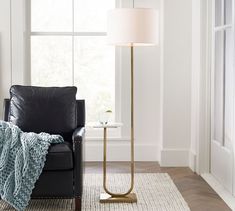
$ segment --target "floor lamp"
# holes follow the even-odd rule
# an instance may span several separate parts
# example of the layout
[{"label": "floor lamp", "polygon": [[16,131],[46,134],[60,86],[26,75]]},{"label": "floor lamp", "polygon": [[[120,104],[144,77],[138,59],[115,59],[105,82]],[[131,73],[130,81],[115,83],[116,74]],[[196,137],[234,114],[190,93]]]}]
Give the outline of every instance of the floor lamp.
[{"label": "floor lamp", "polygon": [[131,53],[131,182],[129,190],[125,193],[120,194],[112,193],[106,189],[110,196],[107,199],[108,202],[127,202],[131,203],[133,202],[137,202],[137,198],[135,193],[131,193],[134,187],[134,46],[152,46],[158,44],[158,25],[159,27],[158,13],[155,9],[140,8],[120,8],[108,11],[108,37],[108,43],[117,46],[126,46],[130,47]]}]

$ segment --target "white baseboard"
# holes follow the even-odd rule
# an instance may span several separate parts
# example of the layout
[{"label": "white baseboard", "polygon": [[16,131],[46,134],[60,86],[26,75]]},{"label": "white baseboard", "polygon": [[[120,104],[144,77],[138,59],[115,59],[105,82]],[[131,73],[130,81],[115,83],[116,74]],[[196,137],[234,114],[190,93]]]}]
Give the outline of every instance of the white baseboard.
[{"label": "white baseboard", "polygon": [[235,197],[228,191],[214,178],[212,174],[207,173],[205,174],[201,174],[201,175],[203,178],[214,190],[225,202],[232,210],[235,210]]},{"label": "white baseboard", "polygon": [[188,167],[189,165],[189,150],[185,149],[163,149],[161,150],[160,165],[163,167],[184,167],[184,166]]},{"label": "white baseboard", "polygon": [[194,172],[196,172],[196,154],[192,151],[190,149],[189,154],[189,168]]},{"label": "white baseboard", "polygon": [[[107,151],[107,160],[110,161],[130,161],[130,144],[128,143],[118,143],[112,142],[108,144]],[[136,143],[135,146],[135,161],[158,161],[159,153],[159,149],[157,145],[151,144],[140,144]],[[85,161],[103,161],[103,145],[102,140],[100,143],[90,141],[90,142],[86,143],[85,148]]]}]

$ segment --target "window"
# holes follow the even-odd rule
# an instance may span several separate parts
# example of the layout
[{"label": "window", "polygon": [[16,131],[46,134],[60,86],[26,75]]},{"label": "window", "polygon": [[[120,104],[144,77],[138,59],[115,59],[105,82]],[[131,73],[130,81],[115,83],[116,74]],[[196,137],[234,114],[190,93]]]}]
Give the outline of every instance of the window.
[{"label": "window", "polygon": [[213,139],[224,145],[228,144],[231,140],[232,134],[233,129],[231,128],[233,119],[231,114],[233,113],[233,84],[234,66],[233,62],[234,54],[234,29],[233,25],[234,23],[232,18],[233,10],[233,0],[214,0],[214,22],[213,31],[212,64],[212,85],[213,97],[212,101],[213,105],[213,129],[212,127],[213,135]]},{"label": "window", "polygon": [[41,86],[67,86],[74,85],[78,87],[77,99],[86,99],[87,118],[87,122],[98,121],[100,112],[111,109],[113,112],[113,118],[115,119],[115,61],[115,47],[106,45],[106,16],[107,10],[115,7],[115,0],[31,0],[31,10],[30,14],[31,26],[30,32],[31,84]]}]

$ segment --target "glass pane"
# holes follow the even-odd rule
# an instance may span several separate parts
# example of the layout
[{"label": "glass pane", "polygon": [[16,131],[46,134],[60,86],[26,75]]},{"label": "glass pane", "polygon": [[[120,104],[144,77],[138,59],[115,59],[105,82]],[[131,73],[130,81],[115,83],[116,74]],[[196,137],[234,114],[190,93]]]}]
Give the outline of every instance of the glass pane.
[{"label": "glass pane", "polygon": [[72,85],[72,37],[66,36],[67,37],[61,36],[32,36],[31,39],[31,81],[32,85],[45,86],[61,86]]},{"label": "glass pane", "polygon": [[83,31],[90,31],[105,32],[106,30],[107,20],[107,10],[115,8],[115,0],[74,0],[74,20],[75,24],[74,28],[76,32]]},{"label": "glass pane", "polygon": [[231,24],[232,22],[232,0],[224,0],[225,8],[224,6],[225,10],[225,24]]},{"label": "glass pane", "polygon": [[113,112],[113,116],[115,113],[115,48],[112,46],[107,46],[105,37],[75,37],[75,61],[74,65],[75,71],[75,84],[78,88],[78,97],[86,100],[87,117],[87,121],[90,122],[99,121],[99,114],[104,111],[111,109]]},{"label": "glass pane", "polygon": [[215,26],[221,26],[222,24],[222,0],[215,0]]},{"label": "glass pane", "polygon": [[72,0],[31,0],[31,30],[34,31],[58,32],[64,32],[62,31],[71,32],[72,30]]},{"label": "glass pane", "polygon": [[232,127],[233,125],[233,119],[231,114],[233,113],[233,77],[234,79],[233,72],[233,34],[231,29],[227,29],[225,33],[225,145],[229,146],[229,144],[231,145],[233,129]]},{"label": "glass pane", "polygon": [[214,140],[216,140],[222,143],[223,141],[223,128],[224,108],[224,80],[224,64],[223,60],[224,56],[223,57],[224,47],[224,32],[218,31],[215,35],[215,60],[214,81]]}]

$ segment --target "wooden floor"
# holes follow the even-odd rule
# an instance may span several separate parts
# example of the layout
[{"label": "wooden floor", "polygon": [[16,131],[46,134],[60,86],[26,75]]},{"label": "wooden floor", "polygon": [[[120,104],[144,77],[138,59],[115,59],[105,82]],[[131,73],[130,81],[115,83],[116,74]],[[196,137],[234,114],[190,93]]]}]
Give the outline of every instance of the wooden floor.
[{"label": "wooden floor", "polygon": [[[170,175],[178,189],[179,190],[192,211],[224,211],[231,210],[224,202],[206,182],[199,176],[193,173],[190,169],[185,167],[175,168],[161,168],[157,162],[136,162],[135,168],[136,173],[167,173]],[[108,173],[129,173],[129,167],[128,163],[124,162],[109,162],[108,165]],[[102,173],[102,162],[86,162],[85,169],[86,173]]]}]

